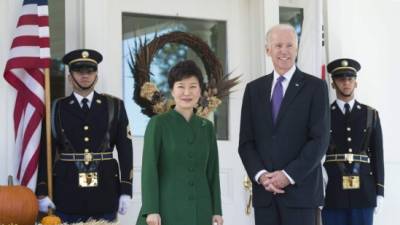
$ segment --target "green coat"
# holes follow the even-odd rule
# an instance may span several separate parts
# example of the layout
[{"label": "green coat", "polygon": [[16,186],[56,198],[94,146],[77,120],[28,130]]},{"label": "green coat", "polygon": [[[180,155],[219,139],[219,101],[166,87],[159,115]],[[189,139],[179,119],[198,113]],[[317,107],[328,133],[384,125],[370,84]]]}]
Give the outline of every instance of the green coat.
[{"label": "green coat", "polygon": [[137,225],[145,225],[146,214],[159,213],[162,220],[162,225],[212,225],[212,215],[222,215],[221,210],[218,153],[214,129],[211,122],[195,115],[191,117],[190,121],[186,121],[183,116],[174,110],[152,117],[148,125],[145,133],[142,163],[142,207],[138,218]]}]

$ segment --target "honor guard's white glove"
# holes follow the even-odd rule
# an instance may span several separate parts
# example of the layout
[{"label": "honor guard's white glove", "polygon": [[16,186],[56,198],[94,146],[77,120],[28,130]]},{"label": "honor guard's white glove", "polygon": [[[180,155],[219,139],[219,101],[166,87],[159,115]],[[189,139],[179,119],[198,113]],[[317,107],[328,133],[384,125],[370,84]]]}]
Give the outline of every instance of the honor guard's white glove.
[{"label": "honor guard's white glove", "polygon": [[124,194],[120,196],[119,203],[118,213],[122,215],[124,215],[128,212],[127,211],[130,204],[131,198],[129,195],[124,195]]},{"label": "honor guard's white glove", "polygon": [[55,205],[52,201],[47,195],[46,197],[39,199],[38,198],[39,210],[40,212],[47,213],[49,209],[50,208],[55,209]]},{"label": "honor guard's white glove", "polygon": [[374,210],[374,213],[377,214],[378,214],[382,205],[383,200],[383,196],[378,195],[377,198],[377,205]]}]

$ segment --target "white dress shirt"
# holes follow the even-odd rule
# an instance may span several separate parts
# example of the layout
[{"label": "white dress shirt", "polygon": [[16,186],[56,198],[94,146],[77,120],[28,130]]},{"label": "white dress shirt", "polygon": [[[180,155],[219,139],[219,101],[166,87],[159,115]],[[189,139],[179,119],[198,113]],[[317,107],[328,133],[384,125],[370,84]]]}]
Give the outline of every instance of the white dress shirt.
[{"label": "white dress shirt", "polygon": [[353,107],[355,103],[355,99],[354,98],[348,102],[345,102],[339,99],[336,99],[336,103],[342,112],[344,115],[345,113],[345,104],[348,103],[350,107],[349,109],[351,113]]},{"label": "white dress shirt", "polygon": [[90,109],[91,105],[91,104],[93,100],[94,92],[93,90],[88,96],[84,97],[80,95],[75,92],[73,92],[74,95],[78,102],[81,107],[83,106],[82,99],[84,98],[88,99],[88,100],[87,104]]}]

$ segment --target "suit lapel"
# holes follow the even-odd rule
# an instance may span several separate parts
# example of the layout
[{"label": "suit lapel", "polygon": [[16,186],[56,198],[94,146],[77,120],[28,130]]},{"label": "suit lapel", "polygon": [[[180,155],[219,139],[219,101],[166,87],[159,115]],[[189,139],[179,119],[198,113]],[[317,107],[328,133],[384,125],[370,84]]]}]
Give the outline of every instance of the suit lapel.
[{"label": "suit lapel", "polygon": [[259,111],[262,115],[261,118],[265,118],[266,122],[261,124],[267,124],[268,126],[272,126],[273,122],[272,121],[272,115],[271,96],[272,83],[273,79],[273,75],[272,73],[266,76],[265,77],[265,82],[260,82],[260,86],[258,87],[259,105]]},{"label": "suit lapel", "polygon": [[290,104],[294,99],[297,95],[303,86],[304,84],[304,76],[302,72],[298,69],[296,67],[296,70],[292,78],[286,91],[278,114],[277,123],[278,124],[280,120],[287,110]]}]

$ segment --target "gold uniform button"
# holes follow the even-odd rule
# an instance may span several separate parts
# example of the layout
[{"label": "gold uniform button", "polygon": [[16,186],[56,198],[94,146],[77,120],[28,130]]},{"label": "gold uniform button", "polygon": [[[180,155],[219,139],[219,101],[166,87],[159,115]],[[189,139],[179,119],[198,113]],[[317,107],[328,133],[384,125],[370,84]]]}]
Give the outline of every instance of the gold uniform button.
[{"label": "gold uniform button", "polygon": [[90,141],[89,140],[89,137],[85,137],[84,140],[86,142]]},{"label": "gold uniform button", "polygon": [[85,130],[89,130],[89,126],[84,126],[83,129]]},{"label": "gold uniform button", "polygon": [[89,149],[87,148],[83,150],[85,151],[83,152],[88,153],[89,151]]},{"label": "gold uniform button", "polygon": [[351,137],[348,137],[347,140],[349,142],[351,142],[352,138],[351,140]]},{"label": "gold uniform button", "polygon": [[351,128],[349,127],[345,128],[348,130],[346,131],[351,131]]},{"label": "gold uniform button", "polygon": [[352,152],[352,148],[350,148],[347,150],[351,153]]}]

